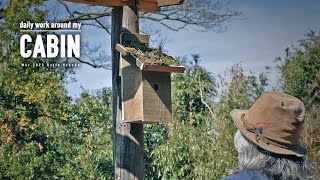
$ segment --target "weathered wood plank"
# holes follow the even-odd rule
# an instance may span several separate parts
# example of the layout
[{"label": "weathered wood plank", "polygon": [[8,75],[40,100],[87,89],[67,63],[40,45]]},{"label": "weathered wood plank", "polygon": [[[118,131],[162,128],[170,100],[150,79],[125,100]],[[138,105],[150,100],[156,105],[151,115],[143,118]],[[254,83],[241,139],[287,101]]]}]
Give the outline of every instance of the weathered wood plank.
[{"label": "weathered wood plank", "polygon": [[158,0],[158,1],[157,5],[161,7],[164,6],[178,5],[183,3],[185,1],[183,0]]},{"label": "weathered wood plank", "polygon": [[159,120],[160,121],[151,120],[153,121],[144,120],[140,120],[136,119],[138,120],[123,120],[123,122],[127,123],[131,123],[146,124],[155,124],[163,122]]},{"label": "weathered wood plank", "polygon": [[132,0],[125,1],[119,0],[64,0],[67,1],[72,2],[85,4],[89,5],[102,6],[115,7],[130,6],[134,4],[134,1]]},{"label": "weathered wood plank", "polygon": [[[147,12],[160,12],[162,6],[167,6],[176,5],[180,4],[184,2],[184,0],[138,0],[137,2],[137,6],[140,11]],[[116,7],[131,6],[135,5],[134,0],[64,0],[66,1],[78,3],[85,4],[93,6],[99,6]]]},{"label": "weathered wood plank", "polygon": [[118,44],[117,44],[115,49],[121,53],[122,54],[122,58],[132,65],[133,65],[137,66],[141,71],[143,69],[144,65],[138,58],[128,52],[122,45]]},{"label": "weathered wood plank", "polygon": [[121,39],[121,43],[128,42],[133,42],[138,43],[149,44],[149,36],[147,35],[143,35],[136,33],[128,33],[124,32],[123,34],[122,32],[120,39]]},{"label": "weathered wood plank", "polygon": [[122,91],[122,105],[123,109],[122,114],[122,120],[128,120],[132,121],[137,120],[142,120],[143,118],[143,98],[142,93],[143,95],[142,86],[142,73],[140,69],[135,65],[131,65],[128,61],[122,58],[121,61]]},{"label": "weathered wood plank", "polygon": [[171,95],[171,78],[170,73],[161,72],[157,72],[143,71],[142,74],[143,80],[142,85],[143,83],[143,120],[149,122],[153,121],[158,122],[163,122],[163,123],[171,121],[172,117],[171,112],[172,114]]},{"label": "weathered wood plank", "polygon": [[145,12],[160,12],[161,10],[160,6],[157,5],[159,4],[155,1],[149,0],[140,0],[138,1],[138,5],[137,5],[139,10]]},{"label": "weathered wood plank", "polygon": [[171,72],[184,73],[185,69],[183,66],[173,66],[157,65],[144,65],[142,69],[140,70],[146,71],[150,71],[167,72]]},{"label": "weathered wood plank", "polygon": [[[119,133],[116,135],[120,136],[118,140],[119,148],[115,153],[118,158],[117,161],[118,162],[115,173],[116,173],[115,178],[116,180],[121,179],[144,179],[144,149],[143,140],[144,136],[143,131],[143,124],[134,124],[126,123],[122,122],[122,118],[116,120],[119,122],[119,126],[115,127]],[[137,8],[133,6],[129,7],[123,7],[122,26],[123,28],[132,33],[136,33],[139,32],[138,15]],[[117,105],[121,105],[121,103]]]},{"label": "weathered wood plank", "polygon": [[121,54],[125,56],[129,54],[128,53],[127,51],[122,45],[118,44],[117,44],[115,48],[115,49],[121,53]]},{"label": "weathered wood plank", "polygon": [[121,173],[120,163],[122,154],[121,150],[122,144],[121,142],[123,138],[119,135],[121,127],[121,116],[122,112],[121,103],[122,102],[121,97],[121,79],[119,75],[120,66],[120,54],[115,48],[116,44],[120,42],[120,36],[122,25],[122,15],[123,11],[122,7],[117,7],[112,10],[112,28],[111,41],[112,63],[112,97],[113,95],[112,102],[112,116],[113,146],[113,151],[114,175],[114,179],[119,179],[117,178]]},{"label": "weathered wood plank", "polygon": [[123,57],[124,59],[130,63],[130,64],[135,65],[141,70],[143,68],[144,64],[138,59],[133,55],[129,54],[129,55]]}]

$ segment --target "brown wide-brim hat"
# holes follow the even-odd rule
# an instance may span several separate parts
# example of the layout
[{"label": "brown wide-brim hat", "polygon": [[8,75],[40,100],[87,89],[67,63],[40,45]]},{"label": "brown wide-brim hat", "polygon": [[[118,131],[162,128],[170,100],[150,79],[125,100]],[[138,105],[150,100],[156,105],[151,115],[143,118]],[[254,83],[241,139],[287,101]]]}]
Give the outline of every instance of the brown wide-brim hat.
[{"label": "brown wide-brim hat", "polygon": [[236,109],[230,112],[236,126],[243,135],[249,140],[261,148],[267,151],[278,154],[289,155],[293,155],[301,158],[307,154],[307,150],[298,144],[305,117],[305,108],[303,102],[296,98],[287,94],[279,92],[271,92],[269,93],[263,93],[255,103],[249,110],[244,110]]}]

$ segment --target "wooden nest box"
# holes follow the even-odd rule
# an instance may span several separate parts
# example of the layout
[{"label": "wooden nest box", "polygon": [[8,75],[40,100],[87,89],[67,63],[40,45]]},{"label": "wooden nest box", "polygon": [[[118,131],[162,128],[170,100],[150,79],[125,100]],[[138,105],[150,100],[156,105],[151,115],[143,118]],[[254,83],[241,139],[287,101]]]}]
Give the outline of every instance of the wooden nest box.
[{"label": "wooden nest box", "polygon": [[121,44],[117,44],[116,48],[121,54],[121,70],[122,116],[123,122],[132,123],[155,123],[171,121],[172,117],[171,90],[171,72],[176,72],[183,73],[185,69],[183,66],[179,66],[172,58],[159,51],[159,49],[153,49],[148,47],[149,40],[148,36],[136,34],[122,33],[121,36]]}]

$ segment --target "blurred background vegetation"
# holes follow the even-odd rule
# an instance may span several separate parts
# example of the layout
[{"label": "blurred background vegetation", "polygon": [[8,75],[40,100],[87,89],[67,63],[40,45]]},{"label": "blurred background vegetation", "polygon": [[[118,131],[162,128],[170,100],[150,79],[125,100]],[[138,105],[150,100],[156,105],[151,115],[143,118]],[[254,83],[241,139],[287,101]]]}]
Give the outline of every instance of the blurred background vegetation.
[{"label": "blurred background vegetation", "polygon": [[[20,65],[27,60],[22,58],[19,53],[19,38],[21,34],[16,23],[27,20],[40,22],[45,19],[45,12],[36,9],[30,10],[37,2],[21,3],[12,0],[12,7],[2,14],[3,21],[0,26],[0,165],[0,179],[113,179],[112,148],[111,106],[112,98],[110,89],[106,88],[93,92],[84,91],[78,99],[71,99],[67,94],[64,85],[67,76],[73,73],[72,69],[62,68],[34,67],[25,68]],[[225,75],[214,75],[200,65],[200,55],[193,55],[188,58],[180,58],[179,61],[186,66],[186,72],[182,74],[176,74],[172,76],[173,110],[173,121],[169,124],[144,125],[145,141],[145,169],[146,179],[218,179],[227,175],[229,170],[235,166],[237,154],[233,146],[233,135],[236,130],[229,113],[234,108],[248,109],[265,89],[268,85],[268,67],[265,73],[257,74],[245,74],[240,64],[236,64],[227,71]],[[315,167],[320,170],[320,64],[320,37],[319,32],[311,31],[296,46],[286,50],[286,55],[283,59],[277,58],[275,63],[281,76],[277,90],[281,90],[302,99],[305,103],[308,113],[302,142],[309,150],[308,158]],[[28,63],[41,63],[42,59],[28,59]]]}]

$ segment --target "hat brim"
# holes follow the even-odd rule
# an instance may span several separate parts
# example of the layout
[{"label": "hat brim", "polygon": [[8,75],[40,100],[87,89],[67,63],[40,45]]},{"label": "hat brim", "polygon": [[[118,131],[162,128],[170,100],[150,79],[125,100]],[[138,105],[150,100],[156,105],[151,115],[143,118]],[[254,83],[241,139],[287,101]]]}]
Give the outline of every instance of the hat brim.
[{"label": "hat brim", "polygon": [[273,145],[274,144],[268,144],[263,141],[259,141],[259,143],[256,139],[256,135],[254,133],[247,131],[243,124],[243,123],[241,120],[241,115],[246,113],[249,111],[247,110],[234,109],[234,110],[230,112],[230,116],[231,115],[235,125],[244,136],[245,137],[252,142],[261,148],[267,151],[278,154],[289,155],[294,155],[298,157],[302,157],[306,155],[307,154],[307,150],[303,147],[298,145],[295,149],[287,149]]}]

